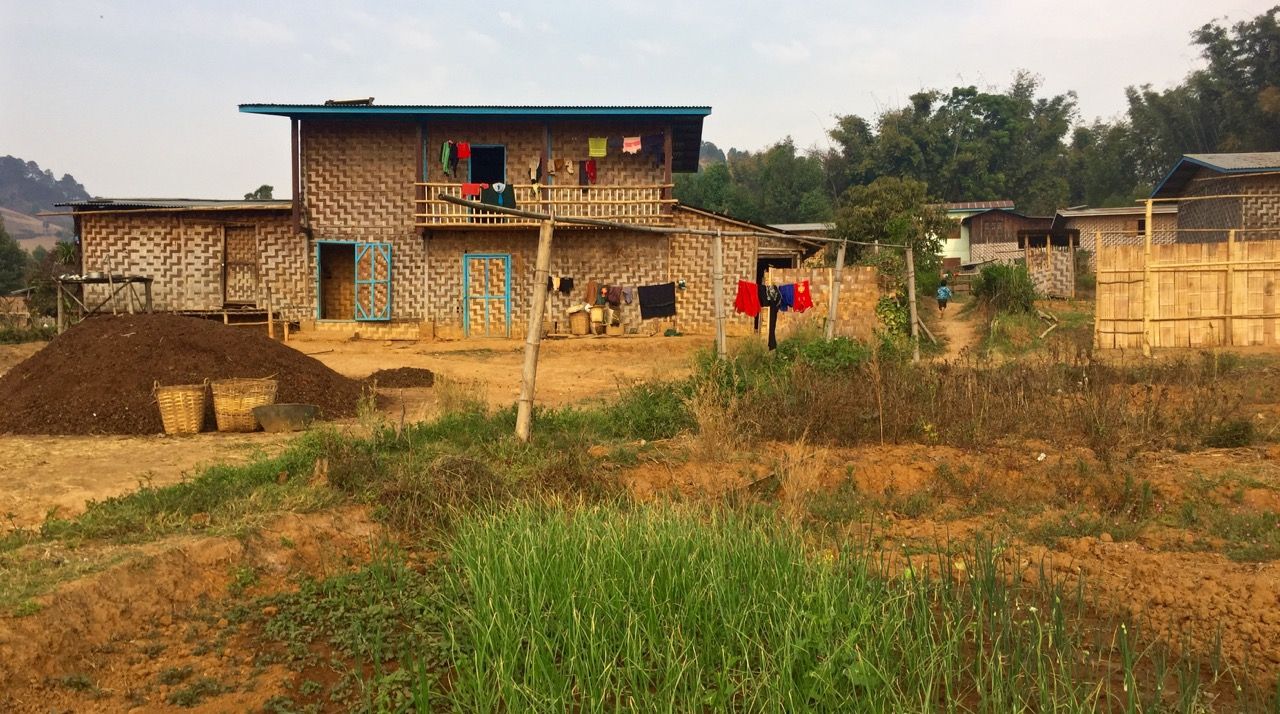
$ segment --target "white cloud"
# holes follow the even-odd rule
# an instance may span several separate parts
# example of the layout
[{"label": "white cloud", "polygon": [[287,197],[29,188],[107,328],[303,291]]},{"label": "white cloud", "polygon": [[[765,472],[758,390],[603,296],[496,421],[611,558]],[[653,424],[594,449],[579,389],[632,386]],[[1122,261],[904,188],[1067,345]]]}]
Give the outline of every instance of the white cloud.
[{"label": "white cloud", "polygon": [[333,50],[344,55],[351,56],[356,54],[356,50],[352,42],[345,38],[331,38],[328,43]]},{"label": "white cloud", "polygon": [[269,21],[262,18],[243,15],[233,16],[232,29],[236,37],[244,41],[262,44],[291,44],[295,42],[296,38],[292,30],[286,25]]},{"label": "white cloud", "polygon": [[502,10],[498,12],[498,18],[503,24],[513,29],[520,31],[525,31],[525,25],[522,18],[506,10]]},{"label": "white cloud", "polygon": [[639,39],[631,39],[626,42],[632,48],[643,54],[658,56],[666,54],[668,50],[667,46],[663,43],[649,40]]},{"label": "white cloud", "polygon": [[784,63],[793,63],[802,62],[811,58],[811,53],[808,47],[798,41],[793,41],[789,43],[769,42],[753,42],[752,47],[759,54],[767,59]]},{"label": "white cloud", "polygon": [[476,49],[484,51],[494,51],[501,45],[495,38],[487,34],[474,30],[468,30],[465,35],[467,44]]},{"label": "white cloud", "polygon": [[416,22],[406,21],[391,24],[389,29],[399,44],[408,49],[415,50],[432,49],[436,43],[431,33]]}]

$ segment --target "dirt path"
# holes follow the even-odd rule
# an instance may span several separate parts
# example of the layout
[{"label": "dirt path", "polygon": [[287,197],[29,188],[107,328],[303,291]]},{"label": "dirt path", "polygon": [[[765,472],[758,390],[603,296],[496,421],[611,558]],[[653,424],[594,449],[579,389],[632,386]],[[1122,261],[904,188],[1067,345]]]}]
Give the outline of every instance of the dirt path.
[{"label": "dirt path", "polygon": [[965,351],[976,347],[979,341],[978,333],[976,325],[972,318],[972,312],[961,312],[960,305],[954,305],[949,308],[945,317],[929,322],[930,329],[934,331],[936,336],[945,341],[946,352],[939,358],[945,361],[952,361],[959,358]]}]

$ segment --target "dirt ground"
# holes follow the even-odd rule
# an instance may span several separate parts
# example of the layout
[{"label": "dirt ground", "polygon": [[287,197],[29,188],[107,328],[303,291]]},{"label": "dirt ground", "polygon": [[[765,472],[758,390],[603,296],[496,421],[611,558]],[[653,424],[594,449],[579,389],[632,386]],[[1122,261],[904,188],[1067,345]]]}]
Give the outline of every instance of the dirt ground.
[{"label": "dirt ground", "polygon": [[1280,447],[1145,454],[1139,464],[1139,478],[1151,487],[1153,518],[1132,540],[1105,533],[1045,540],[1033,536],[1037,527],[1071,513],[1092,514],[1105,510],[1113,493],[1082,488],[1081,481],[1123,480],[1098,473],[1078,478],[1080,460],[1090,458],[1085,450],[1061,451],[1046,443],[970,451],[941,446],[901,445],[831,448],[796,443],[758,445],[758,452],[673,463],[647,463],[626,471],[621,480],[641,501],[676,493],[682,498],[717,497],[733,490],[775,488],[785,512],[811,514],[813,509],[853,514],[842,526],[860,532],[854,540],[876,544],[882,562],[921,567],[938,563],[938,553],[963,552],[980,533],[1011,544],[1003,555],[1011,571],[1032,583],[1043,571],[1073,590],[1075,582],[1083,580],[1102,615],[1138,622],[1176,649],[1187,643],[1198,657],[1212,657],[1220,647],[1223,659],[1274,684],[1280,667],[1280,562],[1234,562],[1219,552],[1223,543],[1205,532],[1180,526],[1172,516],[1185,504],[1219,500],[1238,515],[1280,512]]},{"label": "dirt ground", "polygon": [[[278,453],[290,439],[288,435],[208,433],[192,437],[138,436],[0,436],[0,534],[11,528],[36,526],[52,511],[67,517],[81,512],[88,502],[130,492],[145,484],[161,486],[178,482],[201,467],[217,463],[243,463],[261,454]],[[291,346],[314,357],[345,376],[363,380],[379,368],[424,367],[445,378],[433,388],[386,389],[383,407],[390,419],[412,422],[432,416],[438,409],[440,395],[450,393],[481,394],[492,407],[510,406],[519,396],[523,343],[515,340],[473,340],[454,342],[397,342],[315,339],[305,335],[291,341]],[[541,348],[537,400],[542,405],[562,406],[616,395],[620,387],[636,381],[679,378],[689,372],[693,352],[710,345],[709,337],[630,337],[547,340]],[[0,374],[40,349],[44,342],[0,346]],[[360,428],[355,418],[336,423],[340,429]]]}]

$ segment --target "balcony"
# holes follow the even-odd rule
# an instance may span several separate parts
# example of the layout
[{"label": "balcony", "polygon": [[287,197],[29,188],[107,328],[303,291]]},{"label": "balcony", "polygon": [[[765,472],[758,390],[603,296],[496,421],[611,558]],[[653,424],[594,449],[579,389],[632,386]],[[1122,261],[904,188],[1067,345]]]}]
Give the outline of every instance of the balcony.
[{"label": "balcony", "polygon": [[[615,186],[607,185],[575,186],[558,186],[513,184],[517,208],[530,211],[549,212],[560,218],[571,217],[611,220],[642,225],[671,225],[671,206],[677,202],[670,197],[672,184]],[[526,218],[470,208],[441,200],[440,196],[462,197],[460,183],[417,183],[414,218],[415,227],[443,228],[537,227],[538,221]]]}]

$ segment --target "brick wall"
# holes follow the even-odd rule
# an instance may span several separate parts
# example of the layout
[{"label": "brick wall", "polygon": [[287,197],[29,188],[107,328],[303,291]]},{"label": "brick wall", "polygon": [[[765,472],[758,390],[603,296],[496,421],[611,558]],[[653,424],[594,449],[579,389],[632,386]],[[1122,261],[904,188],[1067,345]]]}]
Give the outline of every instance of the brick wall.
[{"label": "brick wall", "polygon": [[[867,266],[848,266],[842,270],[835,334],[862,340],[871,340],[880,325],[876,312],[877,303],[883,295],[877,269]],[[778,335],[785,336],[800,329],[823,329],[829,311],[830,289],[835,271],[830,268],[804,268],[786,269],[770,268],[765,282],[776,285],[809,281],[814,308],[803,313],[781,312],[778,319]]]}]

